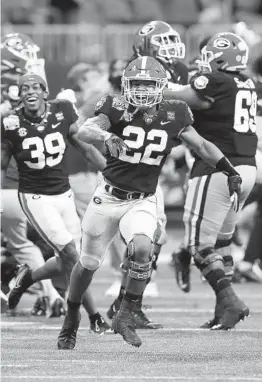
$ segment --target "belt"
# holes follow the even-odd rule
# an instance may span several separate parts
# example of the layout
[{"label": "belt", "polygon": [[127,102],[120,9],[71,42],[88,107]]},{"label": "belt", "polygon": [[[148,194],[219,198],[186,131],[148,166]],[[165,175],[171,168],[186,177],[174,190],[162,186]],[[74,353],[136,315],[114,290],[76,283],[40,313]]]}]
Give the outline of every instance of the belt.
[{"label": "belt", "polygon": [[111,194],[112,195],[119,199],[124,200],[143,199],[145,198],[153,195],[152,193],[148,193],[132,192],[125,191],[114,187],[107,184],[106,186],[105,184],[105,190]]}]

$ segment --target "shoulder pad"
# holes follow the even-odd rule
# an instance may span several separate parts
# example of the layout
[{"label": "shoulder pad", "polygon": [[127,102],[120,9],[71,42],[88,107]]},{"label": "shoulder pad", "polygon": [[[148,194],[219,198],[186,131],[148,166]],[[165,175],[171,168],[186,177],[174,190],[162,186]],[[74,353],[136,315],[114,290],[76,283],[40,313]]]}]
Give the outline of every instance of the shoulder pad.
[{"label": "shoulder pad", "polygon": [[15,114],[11,115],[10,115],[4,118],[3,119],[3,125],[5,130],[15,130],[20,128],[20,120],[18,115],[13,115]]},{"label": "shoulder pad", "polygon": [[113,96],[109,95],[111,94],[106,94],[105,96],[101,97],[99,101],[97,102],[95,107],[95,111],[98,111],[107,101],[111,102],[110,101],[112,102]]},{"label": "shoulder pad", "polygon": [[120,111],[125,110],[127,106],[126,102],[124,98],[125,97],[119,96],[113,96],[112,101],[112,107]]}]

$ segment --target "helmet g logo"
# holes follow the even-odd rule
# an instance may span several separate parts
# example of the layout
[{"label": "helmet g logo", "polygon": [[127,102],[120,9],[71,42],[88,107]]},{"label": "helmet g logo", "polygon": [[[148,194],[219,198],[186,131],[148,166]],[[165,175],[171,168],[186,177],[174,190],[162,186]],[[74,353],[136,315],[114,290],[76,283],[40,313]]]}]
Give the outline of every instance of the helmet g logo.
[{"label": "helmet g logo", "polygon": [[150,23],[145,25],[144,25],[139,32],[140,37],[141,36],[143,36],[147,35],[153,31],[154,31],[155,27],[155,25]]},{"label": "helmet g logo", "polygon": [[226,49],[230,47],[230,42],[229,40],[225,38],[220,37],[218,38],[214,41],[214,44],[213,44],[215,48],[224,49]]}]

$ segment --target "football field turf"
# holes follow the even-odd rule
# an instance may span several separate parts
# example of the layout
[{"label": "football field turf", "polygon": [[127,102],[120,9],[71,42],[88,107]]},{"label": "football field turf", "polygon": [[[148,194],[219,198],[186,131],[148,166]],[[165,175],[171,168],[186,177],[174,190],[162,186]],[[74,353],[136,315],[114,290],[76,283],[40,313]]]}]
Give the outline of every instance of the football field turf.
[{"label": "football field turf", "polygon": [[[147,298],[144,303],[152,305],[152,309],[145,311],[151,318],[164,324],[164,329],[156,330],[140,330],[139,334],[143,342],[142,346],[138,349],[126,344],[119,335],[111,334],[100,336],[89,333],[89,319],[83,311],[81,326],[78,335],[76,348],[72,351],[57,351],[56,341],[62,322],[61,318],[9,317],[2,315],[2,381],[125,381],[262,381],[262,303],[261,284],[239,284],[235,286],[238,293],[247,303],[251,310],[251,316],[243,322],[239,323],[236,329],[229,332],[214,332],[198,329],[200,324],[212,316],[214,298],[208,286],[201,282],[197,269],[193,268],[193,285],[191,294],[184,294],[177,289],[172,273],[166,262],[160,262],[157,280],[160,292],[160,298]],[[104,297],[104,292],[112,280],[108,266],[102,266],[94,281],[94,292],[100,312],[104,315],[112,299]]]}]

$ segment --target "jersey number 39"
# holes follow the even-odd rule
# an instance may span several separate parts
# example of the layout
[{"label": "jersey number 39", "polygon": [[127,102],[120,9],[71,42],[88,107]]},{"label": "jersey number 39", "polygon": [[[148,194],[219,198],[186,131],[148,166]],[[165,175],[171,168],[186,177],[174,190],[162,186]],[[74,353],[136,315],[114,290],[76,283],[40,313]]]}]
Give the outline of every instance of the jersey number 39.
[{"label": "jersey number 39", "polygon": [[[52,167],[60,163],[63,157],[64,152],[66,147],[63,136],[60,132],[57,132],[46,135],[43,139],[38,136],[31,137],[24,139],[22,143],[22,148],[26,150],[28,149],[31,150],[31,158],[36,160],[34,161],[25,161],[26,165],[30,168],[35,169],[42,169],[46,166]],[[46,156],[45,152],[46,152],[51,156]]]},{"label": "jersey number 39", "polygon": [[[150,130],[147,134],[141,127],[129,125],[123,129],[123,136],[129,137],[132,134],[136,135],[136,141],[125,139],[124,141],[130,148],[134,152],[130,153],[126,150],[119,155],[119,159],[123,161],[129,162],[134,164],[143,163],[150,165],[160,165],[163,155],[158,155],[156,158],[152,157],[152,152],[163,152],[166,148],[167,143],[168,139],[168,135],[166,131],[162,130],[154,129]],[[150,141],[154,141],[156,137],[160,139],[159,143],[151,143],[146,146],[143,154],[135,151],[141,148],[144,144],[145,139]]]}]

